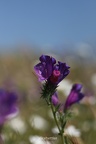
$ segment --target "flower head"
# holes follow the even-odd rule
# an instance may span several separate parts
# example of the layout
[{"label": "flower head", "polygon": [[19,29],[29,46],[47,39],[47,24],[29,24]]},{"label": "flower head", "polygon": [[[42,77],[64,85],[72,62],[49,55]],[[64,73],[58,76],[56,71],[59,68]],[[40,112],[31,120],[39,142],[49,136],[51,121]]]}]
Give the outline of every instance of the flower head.
[{"label": "flower head", "polygon": [[0,125],[3,125],[9,115],[13,114],[17,112],[16,101],[17,103],[17,97],[16,93],[7,91],[8,90],[0,89]]},{"label": "flower head", "polygon": [[64,107],[64,111],[69,108],[72,104],[79,102],[84,96],[84,94],[80,92],[82,88],[82,85],[80,84],[74,84],[68,97],[65,103]]},{"label": "flower head", "polygon": [[39,58],[40,62],[39,64],[38,62],[38,64],[34,66],[34,69],[39,78],[40,81],[47,80],[49,82],[56,84],[56,85],[66,77],[69,73],[69,69],[70,67],[65,64],[67,63],[58,62],[58,64],[56,64],[56,62],[55,58],[51,57],[47,55],[43,55]]}]

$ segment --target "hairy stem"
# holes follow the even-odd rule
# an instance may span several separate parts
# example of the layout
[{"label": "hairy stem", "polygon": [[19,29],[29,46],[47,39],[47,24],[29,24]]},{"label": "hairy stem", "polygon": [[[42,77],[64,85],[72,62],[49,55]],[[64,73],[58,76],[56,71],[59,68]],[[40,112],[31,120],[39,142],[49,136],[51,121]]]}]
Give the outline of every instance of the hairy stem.
[{"label": "hairy stem", "polygon": [[57,118],[56,117],[56,111],[55,113],[54,108],[52,104],[51,103],[51,108],[54,118],[56,124],[58,128],[59,132],[60,135],[62,140],[62,144],[67,144],[65,143],[64,142],[64,138],[62,130],[59,125],[58,122]]}]

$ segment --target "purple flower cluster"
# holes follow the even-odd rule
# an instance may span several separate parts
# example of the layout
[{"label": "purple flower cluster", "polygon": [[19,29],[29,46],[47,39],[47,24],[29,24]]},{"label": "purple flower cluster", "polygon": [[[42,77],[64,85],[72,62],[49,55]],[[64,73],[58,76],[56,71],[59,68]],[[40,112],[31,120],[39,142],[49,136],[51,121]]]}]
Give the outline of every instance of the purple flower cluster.
[{"label": "purple flower cluster", "polygon": [[[40,62],[36,65],[35,64],[34,69],[37,75],[38,75],[39,81],[43,81],[43,80],[47,81],[47,87],[46,84],[43,90],[43,98],[47,98],[47,94],[48,95],[48,99],[50,94],[51,102],[52,102],[54,106],[60,105],[58,98],[58,96],[56,92],[54,91],[56,91],[56,87],[55,88],[51,93],[52,88],[51,90],[50,86],[57,86],[59,82],[60,82],[68,75],[70,71],[69,70],[70,67],[65,63],[63,63],[59,61],[58,62],[57,64],[55,58],[51,57],[47,55],[43,55],[39,58]],[[61,104],[65,106],[63,106],[63,111],[66,111],[69,107],[75,103],[79,102],[84,96],[84,94],[80,92],[82,88],[82,85],[80,84],[74,84],[68,97],[65,103],[66,104]]]},{"label": "purple flower cluster", "polygon": [[[69,95],[66,100],[65,104],[62,105],[64,105],[63,110],[64,111],[66,111],[69,107],[70,109],[70,106],[80,101],[84,96],[84,94],[80,92],[82,88],[82,85],[80,84],[74,84],[71,90]],[[57,106],[59,104],[59,100],[57,94],[58,93],[54,93],[54,94],[51,99],[52,102],[54,106]]]},{"label": "purple flower cluster", "polygon": [[55,58],[51,57],[47,55],[43,55],[39,58],[40,62],[40,63],[37,64],[34,68],[35,71],[38,76],[39,80],[40,81],[47,80],[47,81],[57,85],[57,84],[63,80],[69,73],[69,69],[70,67],[65,63],[60,62],[58,61],[57,65],[56,62]]},{"label": "purple flower cluster", "polygon": [[0,126],[3,125],[6,120],[7,120],[8,116],[10,116],[12,114],[16,113],[18,110],[16,106],[17,100],[17,94],[13,92],[10,92],[4,89],[0,89]]}]

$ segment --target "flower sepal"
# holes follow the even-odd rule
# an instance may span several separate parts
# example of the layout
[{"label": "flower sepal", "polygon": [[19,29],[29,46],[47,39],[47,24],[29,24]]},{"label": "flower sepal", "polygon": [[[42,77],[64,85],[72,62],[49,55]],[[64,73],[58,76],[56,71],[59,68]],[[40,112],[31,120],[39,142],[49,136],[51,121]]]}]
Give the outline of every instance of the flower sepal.
[{"label": "flower sepal", "polygon": [[61,104],[57,104],[59,105],[55,106],[55,114],[58,110],[59,112],[59,110],[61,106]]},{"label": "flower sepal", "polygon": [[68,111],[65,112],[67,113],[59,112],[58,113],[58,117],[57,118],[60,123],[62,132],[64,132],[64,128],[65,128],[67,122],[69,122],[67,121],[73,117],[73,113],[72,112],[68,110]]},{"label": "flower sepal", "polygon": [[41,98],[47,99],[47,100],[51,102],[51,97],[55,92],[57,87],[58,86],[51,83],[48,83],[50,82],[46,81],[42,88]]},{"label": "flower sepal", "polygon": [[65,113],[65,117],[66,121],[67,121],[72,118],[73,118],[73,112],[69,110],[68,109]]}]

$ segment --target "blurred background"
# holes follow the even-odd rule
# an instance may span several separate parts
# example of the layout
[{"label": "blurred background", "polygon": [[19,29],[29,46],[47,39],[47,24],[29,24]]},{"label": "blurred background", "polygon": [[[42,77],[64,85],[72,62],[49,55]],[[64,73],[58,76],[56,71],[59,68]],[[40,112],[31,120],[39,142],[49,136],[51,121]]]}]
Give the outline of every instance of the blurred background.
[{"label": "blurred background", "polygon": [[[38,63],[38,59],[42,54],[46,54],[54,57],[58,60],[67,63],[70,67],[70,73],[59,85],[58,89],[61,101],[64,101],[68,95],[70,91],[72,84],[77,82],[83,84],[83,91],[86,96],[79,105],[76,104],[73,108],[74,117],[70,120],[68,125],[66,128],[66,133],[76,138],[74,141],[77,141],[82,144],[96,144],[96,47],[96,0],[82,0],[78,1],[66,0],[26,0],[1,0],[0,3],[0,86],[2,87],[6,82],[10,83],[11,81],[11,86],[14,85],[19,94],[19,112],[18,116],[7,122],[4,128],[3,133],[4,140],[8,144],[52,144],[56,143],[60,144],[60,142],[57,138],[57,134],[58,132],[55,125],[50,109],[42,99],[40,99],[41,85],[36,76],[33,69],[34,65]],[[48,137],[53,137],[53,140],[49,141],[42,139]]]}]

